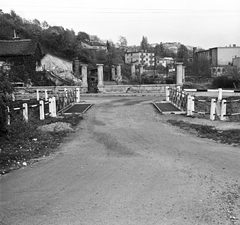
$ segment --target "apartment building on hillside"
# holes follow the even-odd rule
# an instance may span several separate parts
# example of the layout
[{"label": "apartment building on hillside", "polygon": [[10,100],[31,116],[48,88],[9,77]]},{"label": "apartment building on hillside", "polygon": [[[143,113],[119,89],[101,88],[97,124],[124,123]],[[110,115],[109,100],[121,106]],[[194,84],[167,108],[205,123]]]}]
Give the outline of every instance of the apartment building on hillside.
[{"label": "apartment building on hillside", "polygon": [[139,64],[149,66],[154,66],[155,64],[155,55],[154,53],[142,52],[126,52],[125,55],[125,63],[139,65]]}]

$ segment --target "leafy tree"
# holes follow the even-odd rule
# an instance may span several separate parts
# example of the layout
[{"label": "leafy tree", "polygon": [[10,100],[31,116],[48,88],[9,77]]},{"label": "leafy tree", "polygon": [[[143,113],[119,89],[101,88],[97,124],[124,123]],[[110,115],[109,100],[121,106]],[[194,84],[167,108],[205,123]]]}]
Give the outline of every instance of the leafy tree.
[{"label": "leafy tree", "polygon": [[161,43],[156,45],[154,50],[155,56],[158,56],[162,58],[166,56],[166,50],[163,45],[162,42]]},{"label": "leafy tree", "polygon": [[143,36],[142,40],[140,44],[141,48],[141,50],[146,51],[148,51],[149,47],[148,41],[147,37]]},{"label": "leafy tree", "polygon": [[120,49],[125,50],[127,47],[127,41],[126,37],[120,36],[119,35],[119,40],[117,44],[117,45]]},{"label": "leafy tree", "polygon": [[188,50],[186,46],[181,44],[179,48],[178,49],[177,54],[177,58],[179,61],[186,62],[188,59],[189,55]]},{"label": "leafy tree", "polygon": [[189,69],[192,70],[193,73],[196,77],[201,79],[202,78],[207,78],[211,77],[210,64],[209,60],[205,57],[203,57],[195,59],[192,65]]},{"label": "leafy tree", "polygon": [[86,33],[81,31],[79,32],[78,33],[76,39],[77,41],[84,42],[89,42],[90,40],[90,36]]}]

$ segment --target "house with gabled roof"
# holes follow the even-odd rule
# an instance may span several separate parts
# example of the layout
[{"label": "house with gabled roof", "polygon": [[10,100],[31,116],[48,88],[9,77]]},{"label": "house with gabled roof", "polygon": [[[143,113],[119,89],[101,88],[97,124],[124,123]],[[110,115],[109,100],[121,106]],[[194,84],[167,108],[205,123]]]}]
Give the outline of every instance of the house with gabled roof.
[{"label": "house with gabled roof", "polygon": [[22,69],[19,69],[19,73],[23,73],[23,72],[27,74],[31,77],[31,76],[36,70],[36,64],[39,64],[42,57],[42,53],[41,48],[38,42],[35,41],[30,39],[25,39],[21,40],[0,40],[0,61],[10,65],[10,68],[15,68],[17,72],[19,67],[20,68]]}]

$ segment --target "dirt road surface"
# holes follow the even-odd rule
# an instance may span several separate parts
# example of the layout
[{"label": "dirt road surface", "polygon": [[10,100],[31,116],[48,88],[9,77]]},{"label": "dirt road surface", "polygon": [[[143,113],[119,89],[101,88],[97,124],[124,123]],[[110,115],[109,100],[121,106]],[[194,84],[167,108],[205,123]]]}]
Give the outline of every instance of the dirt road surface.
[{"label": "dirt road surface", "polygon": [[11,173],[0,178],[1,198],[0,224],[9,225],[123,225],[158,225],[233,224],[240,224],[240,149],[232,146],[220,144],[210,140],[199,138],[166,123],[163,115],[159,114],[150,102],[157,97],[147,97],[99,98],[91,98],[86,101],[95,104],[85,115],[76,132],[68,137],[55,154],[42,159],[37,163]]}]

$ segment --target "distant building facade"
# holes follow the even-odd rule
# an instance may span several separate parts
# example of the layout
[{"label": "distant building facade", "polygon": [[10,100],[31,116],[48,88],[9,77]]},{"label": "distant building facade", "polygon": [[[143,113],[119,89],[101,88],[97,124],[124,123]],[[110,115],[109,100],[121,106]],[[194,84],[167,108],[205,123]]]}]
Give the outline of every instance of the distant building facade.
[{"label": "distant building facade", "polygon": [[238,47],[235,45],[227,47],[218,47],[207,49],[209,50],[196,51],[194,57],[195,60],[204,59],[208,59],[211,67],[211,72],[212,76],[219,76],[224,75],[229,67],[232,67],[233,63],[233,58],[240,57],[240,47]]},{"label": "distant building facade", "polygon": [[238,70],[236,71],[240,72],[240,57],[236,57],[234,58],[233,59],[233,66]]}]

